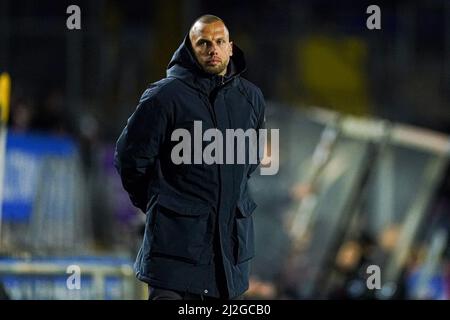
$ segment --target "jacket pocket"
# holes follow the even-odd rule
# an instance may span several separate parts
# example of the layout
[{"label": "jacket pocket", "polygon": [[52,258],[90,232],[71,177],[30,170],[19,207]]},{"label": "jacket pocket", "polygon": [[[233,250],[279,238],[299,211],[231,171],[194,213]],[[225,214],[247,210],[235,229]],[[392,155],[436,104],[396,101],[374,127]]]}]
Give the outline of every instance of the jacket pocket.
[{"label": "jacket pocket", "polygon": [[205,238],[208,234],[208,220],[211,210],[208,204],[199,203],[176,196],[159,195],[155,212],[155,223],[153,233],[153,241],[150,255],[154,257],[163,257],[195,264],[199,262],[202,253],[206,244]]},{"label": "jacket pocket", "polygon": [[235,255],[235,260],[236,264],[242,263],[254,257],[255,254],[254,225],[252,214],[257,206],[253,200],[249,198],[239,199],[235,212],[236,213],[235,222],[235,231],[234,233],[236,242],[234,251]]}]

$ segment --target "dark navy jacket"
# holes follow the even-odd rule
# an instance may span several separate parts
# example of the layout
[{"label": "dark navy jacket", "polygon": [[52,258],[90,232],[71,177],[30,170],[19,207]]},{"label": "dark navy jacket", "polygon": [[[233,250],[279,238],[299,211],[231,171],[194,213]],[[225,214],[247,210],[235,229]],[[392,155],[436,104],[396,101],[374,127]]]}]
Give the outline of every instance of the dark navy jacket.
[{"label": "dark navy jacket", "polygon": [[[167,77],[153,84],[144,92],[136,109],[129,119],[125,128],[117,141],[115,157],[115,165],[133,204],[146,213],[146,226],[143,241],[135,263],[136,277],[154,286],[198,294],[219,297],[218,283],[221,278],[225,285],[227,298],[237,297],[248,289],[250,260],[254,255],[254,231],[252,214],[256,207],[248,191],[247,181],[258,164],[196,164],[174,164],[171,159],[171,150],[179,141],[171,141],[171,133],[178,128],[185,128],[194,136],[194,121],[202,121],[202,129],[216,128],[223,134],[225,147],[226,129],[259,129],[264,127],[264,98],[259,88],[240,76],[245,69],[245,61],[241,50],[235,45],[226,76],[210,75],[202,71],[193,54],[187,36],[173,56],[167,70]],[[217,265],[218,257],[223,270],[220,274]],[[234,152],[248,152],[248,147]],[[202,142],[206,146],[211,142]]]}]

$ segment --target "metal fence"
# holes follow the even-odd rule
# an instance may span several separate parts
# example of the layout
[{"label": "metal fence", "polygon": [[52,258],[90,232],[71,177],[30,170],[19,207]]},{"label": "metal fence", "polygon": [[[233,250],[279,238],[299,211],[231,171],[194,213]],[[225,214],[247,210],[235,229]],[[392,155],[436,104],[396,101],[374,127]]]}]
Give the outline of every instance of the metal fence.
[{"label": "metal fence", "polygon": [[[11,299],[138,299],[144,297],[142,287],[135,279],[129,252],[124,251],[120,252],[107,248],[99,252],[95,250],[95,239],[92,228],[92,215],[97,214],[91,210],[90,201],[94,201],[91,195],[93,186],[83,169],[77,145],[72,139],[32,134],[18,134],[13,132],[8,134],[6,154],[3,206],[3,216],[0,233],[0,282]],[[75,266],[80,269],[81,289],[71,289],[67,284],[69,266]],[[111,226],[112,215],[103,214],[105,226]],[[100,258],[106,254],[110,258]]]},{"label": "metal fence", "polygon": [[[0,278],[10,299],[55,300],[113,300],[136,299],[144,298],[146,293],[141,286],[137,285],[132,267],[129,261],[125,259],[111,258],[80,257],[79,258],[16,259],[0,259]],[[78,284],[73,280],[74,276],[79,276]]]}]

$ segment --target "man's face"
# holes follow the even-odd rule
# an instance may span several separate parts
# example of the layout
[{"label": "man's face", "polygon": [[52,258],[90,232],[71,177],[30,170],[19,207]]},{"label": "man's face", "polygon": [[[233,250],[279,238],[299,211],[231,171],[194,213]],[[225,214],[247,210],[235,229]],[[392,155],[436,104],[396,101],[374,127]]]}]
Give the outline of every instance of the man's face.
[{"label": "man's face", "polygon": [[218,21],[208,24],[198,22],[194,25],[190,33],[190,41],[197,60],[205,72],[212,74],[225,75],[230,58],[232,55],[232,42],[229,41],[229,33],[222,21]]}]

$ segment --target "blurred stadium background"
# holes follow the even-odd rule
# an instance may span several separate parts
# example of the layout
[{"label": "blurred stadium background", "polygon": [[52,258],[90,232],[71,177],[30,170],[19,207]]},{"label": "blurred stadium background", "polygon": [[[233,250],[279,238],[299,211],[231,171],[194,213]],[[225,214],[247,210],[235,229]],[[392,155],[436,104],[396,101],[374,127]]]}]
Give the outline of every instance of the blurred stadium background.
[{"label": "blurred stadium background", "polygon": [[[254,215],[257,241],[257,255],[253,264],[251,285],[246,297],[267,299],[450,299],[449,229],[450,225],[450,186],[448,164],[450,141],[450,2],[443,0],[421,1],[377,1],[382,13],[382,30],[368,30],[366,8],[373,3],[345,1],[227,1],[223,3],[198,0],[119,1],[115,0],[77,1],[22,1],[0,0],[0,72],[7,72],[11,78],[10,104],[3,91],[0,149],[1,184],[0,253],[0,299],[147,299],[147,289],[135,279],[131,268],[143,231],[144,215],[131,206],[112,164],[115,141],[146,86],[164,76],[167,63],[195,18],[207,12],[223,17],[229,28],[233,39],[245,52],[248,64],[247,78],[261,87],[268,102],[267,114],[268,128],[280,128],[280,170],[276,176],[256,176],[251,185],[253,195],[259,205]],[[66,9],[72,3],[81,7],[81,30],[69,31],[66,27]],[[380,265],[382,289],[370,290],[366,287],[367,265]],[[81,290],[67,290],[68,265],[79,265],[81,272]]]}]

